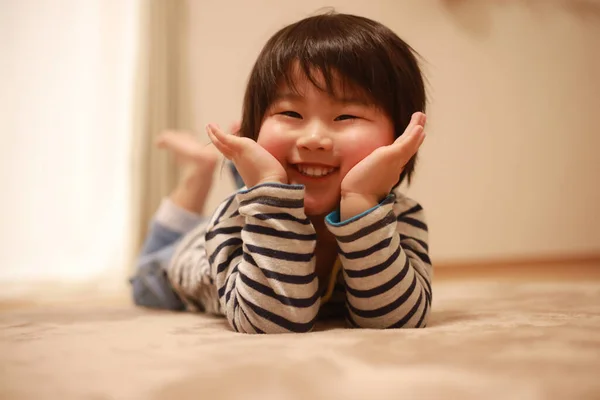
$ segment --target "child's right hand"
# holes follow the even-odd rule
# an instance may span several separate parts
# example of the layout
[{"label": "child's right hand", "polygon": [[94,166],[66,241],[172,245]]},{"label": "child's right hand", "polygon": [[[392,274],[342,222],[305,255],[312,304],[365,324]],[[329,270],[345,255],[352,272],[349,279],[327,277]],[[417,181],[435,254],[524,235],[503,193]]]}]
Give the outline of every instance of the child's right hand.
[{"label": "child's right hand", "polygon": [[224,133],[215,125],[209,124],[206,128],[209,137],[214,145],[225,157],[233,162],[237,170],[248,188],[264,183],[279,183],[288,184],[288,179],[287,174],[281,163],[266,150],[252,139]]}]

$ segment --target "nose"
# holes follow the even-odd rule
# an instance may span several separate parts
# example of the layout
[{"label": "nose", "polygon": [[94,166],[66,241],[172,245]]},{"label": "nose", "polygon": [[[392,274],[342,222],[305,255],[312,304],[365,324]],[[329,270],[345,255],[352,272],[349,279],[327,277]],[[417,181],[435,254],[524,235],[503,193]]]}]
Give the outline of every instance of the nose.
[{"label": "nose", "polygon": [[298,138],[297,143],[298,148],[305,150],[314,151],[320,150],[325,151],[331,151],[333,146],[333,142],[331,138],[327,135],[325,133],[322,128],[316,128],[304,133]]}]

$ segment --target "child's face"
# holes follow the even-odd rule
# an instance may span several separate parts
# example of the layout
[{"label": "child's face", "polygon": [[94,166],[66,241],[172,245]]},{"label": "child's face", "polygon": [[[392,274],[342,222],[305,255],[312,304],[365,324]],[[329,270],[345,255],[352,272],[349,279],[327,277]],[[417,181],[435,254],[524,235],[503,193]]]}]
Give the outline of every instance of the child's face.
[{"label": "child's face", "polygon": [[301,184],[305,186],[305,211],[308,216],[326,214],[339,207],[341,182],[349,170],[378,147],[389,145],[394,141],[394,126],[389,117],[375,107],[352,99],[337,100],[315,86],[302,75],[296,73],[295,82],[298,95],[285,86],[281,87],[278,93],[278,98],[266,112],[258,137],[257,142],[277,158],[287,172],[290,184]]}]

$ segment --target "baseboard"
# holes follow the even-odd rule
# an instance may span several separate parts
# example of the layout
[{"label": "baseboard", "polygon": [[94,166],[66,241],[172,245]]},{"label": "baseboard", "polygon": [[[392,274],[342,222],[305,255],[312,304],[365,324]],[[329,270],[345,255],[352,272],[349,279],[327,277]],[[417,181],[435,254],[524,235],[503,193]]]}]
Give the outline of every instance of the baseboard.
[{"label": "baseboard", "polygon": [[483,278],[488,279],[521,279],[526,278],[546,280],[566,279],[585,280],[600,280],[600,254],[575,254],[573,255],[547,255],[501,259],[489,259],[434,262],[434,273],[435,279],[466,279],[473,278],[478,279]]}]

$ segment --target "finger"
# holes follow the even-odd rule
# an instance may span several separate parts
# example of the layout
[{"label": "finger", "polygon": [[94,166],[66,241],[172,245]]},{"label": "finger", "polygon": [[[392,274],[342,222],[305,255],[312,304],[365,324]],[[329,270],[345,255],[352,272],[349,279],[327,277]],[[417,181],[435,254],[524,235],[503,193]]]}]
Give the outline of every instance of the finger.
[{"label": "finger", "polygon": [[426,119],[427,119],[425,114],[421,112],[417,112],[413,114],[413,115],[415,119],[414,121],[415,125],[420,125],[424,127],[426,123]]},{"label": "finger", "polygon": [[405,165],[411,157],[415,155],[423,142],[425,137],[424,130],[423,126],[417,124],[411,131],[406,134],[405,140],[397,143],[394,143],[393,148],[394,158],[399,164]]},{"label": "finger", "polygon": [[413,133],[416,126],[420,126],[424,127],[426,121],[426,117],[424,113],[420,112],[416,112],[412,114],[411,119],[405,130],[396,140],[396,142],[402,142],[406,141],[410,139],[410,135]]},{"label": "finger", "polygon": [[420,148],[420,147],[424,141],[426,136],[427,136],[425,132],[424,127],[423,128],[420,133],[419,136],[418,144],[418,148]]},{"label": "finger", "polygon": [[426,122],[426,116],[424,113],[420,112],[416,112],[411,116],[411,120],[408,127],[407,126],[407,130],[410,129],[410,125],[414,126],[419,125],[424,126]]},{"label": "finger", "polygon": [[245,138],[241,138],[235,135],[229,134],[225,134],[219,127],[215,125],[209,124],[208,126],[213,134],[217,137],[222,146],[226,147],[229,155],[229,157],[235,157],[240,154],[244,153],[245,144],[244,140],[248,140]]},{"label": "finger", "polygon": [[207,126],[206,130],[211,142],[221,154],[223,154],[226,158],[231,159],[231,153],[227,146],[224,145],[208,126]]},{"label": "finger", "polygon": [[231,134],[227,134],[222,131],[217,125],[209,124],[206,129],[213,133],[212,134],[216,136],[223,145],[232,149],[230,150],[235,150],[239,149],[240,145],[237,141],[237,136]]},{"label": "finger", "polygon": [[425,135],[424,131],[424,127],[421,125],[415,125],[412,129],[407,135],[405,142],[400,145],[408,152],[416,153],[420,145],[423,141]]}]

